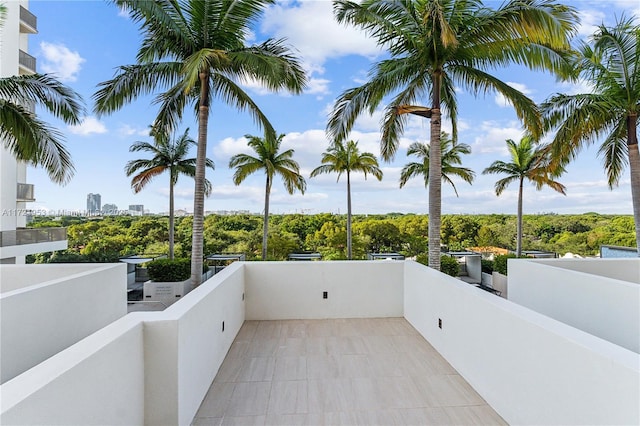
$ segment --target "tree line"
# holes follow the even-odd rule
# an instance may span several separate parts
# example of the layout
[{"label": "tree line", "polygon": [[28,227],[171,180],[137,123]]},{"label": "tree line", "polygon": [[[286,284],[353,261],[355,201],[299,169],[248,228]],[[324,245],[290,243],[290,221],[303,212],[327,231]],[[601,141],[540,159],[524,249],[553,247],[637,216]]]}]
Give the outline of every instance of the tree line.
[{"label": "tree line", "polygon": [[[37,254],[29,258],[29,262],[41,263],[56,262],[113,262],[126,255],[169,255],[169,218],[160,216],[114,216],[97,219],[93,218],[64,217],[59,220],[43,217],[36,218],[32,226],[66,226],[69,248],[64,251]],[[568,252],[584,256],[597,256],[601,245],[635,246],[634,218],[630,215],[601,215],[594,212],[577,215],[540,214],[523,216],[523,249],[550,251],[563,255]],[[347,259],[346,234],[347,216],[323,213],[312,215],[292,214],[270,215],[267,260],[286,260],[290,253],[307,251],[320,253],[325,260]],[[428,215],[391,213],[383,215],[352,215],[352,258],[365,260],[368,253],[397,252],[411,258],[428,253]],[[516,245],[517,216],[500,214],[472,215],[443,215],[440,236],[444,250],[457,251],[480,246],[493,246],[514,250]],[[204,220],[204,254],[243,253],[249,261],[262,259],[263,221],[261,215],[207,215]],[[175,219],[175,257],[190,257],[193,226],[193,218],[189,216]]]}]

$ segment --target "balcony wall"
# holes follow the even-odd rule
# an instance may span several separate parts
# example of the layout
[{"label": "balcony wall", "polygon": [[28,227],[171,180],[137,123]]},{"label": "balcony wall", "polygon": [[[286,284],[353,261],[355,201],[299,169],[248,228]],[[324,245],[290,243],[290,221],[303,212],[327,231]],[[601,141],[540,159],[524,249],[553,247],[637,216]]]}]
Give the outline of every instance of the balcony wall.
[{"label": "balcony wall", "polygon": [[[551,425],[640,424],[640,358],[637,354],[511,302],[412,262],[407,262],[405,272],[405,317],[509,424]],[[443,328],[437,327],[440,319]]]},{"label": "balcony wall", "polygon": [[126,314],[126,268],[125,264],[91,265],[60,264],[56,265],[3,265],[0,274],[1,287],[0,300],[0,383],[6,382],[111,323]]},{"label": "balcony wall", "polygon": [[510,300],[521,305],[640,354],[640,259],[634,259],[562,259],[526,261],[518,259],[509,261],[509,280]]},{"label": "balcony wall", "polygon": [[[369,310],[378,312],[378,299],[367,297],[364,290],[369,282],[368,292],[385,291],[382,281],[393,281],[403,300],[402,314],[443,355],[507,422],[518,424],[639,424],[640,416],[637,402],[640,397],[640,357],[632,352],[413,262],[360,262],[258,263],[235,262],[163,312],[131,314],[3,385],[1,424],[41,424],[43,411],[49,424],[141,424],[141,416],[146,424],[189,424],[240,327],[245,318],[263,319],[260,314],[276,316],[279,308],[285,309],[285,318],[297,311],[283,302],[303,304],[321,319],[338,314],[350,317],[364,316],[362,304],[370,304]],[[76,400],[88,404],[99,401],[110,409],[68,408],[77,406]],[[132,353],[137,371],[123,365],[123,353]],[[313,288],[309,297],[299,290],[308,284]],[[130,407],[142,400],[144,408],[142,413]],[[279,298],[288,290],[295,291],[274,304],[271,299]],[[328,291],[328,300],[316,294],[317,290]],[[360,269],[355,274],[342,268],[349,266]],[[139,337],[136,324],[140,324],[143,332]],[[131,400],[123,403],[123,392]],[[141,369],[145,385],[140,385]],[[259,307],[262,300],[269,309]],[[394,306],[396,295],[389,299]]]}]

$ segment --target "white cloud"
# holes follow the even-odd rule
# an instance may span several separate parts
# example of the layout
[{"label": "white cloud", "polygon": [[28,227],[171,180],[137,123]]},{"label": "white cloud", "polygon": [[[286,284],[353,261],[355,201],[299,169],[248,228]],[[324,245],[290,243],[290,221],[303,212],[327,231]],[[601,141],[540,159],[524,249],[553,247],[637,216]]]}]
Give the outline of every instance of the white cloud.
[{"label": "white cloud", "polygon": [[64,82],[72,82],[76,81],[79,72],[81,68],[81,64],[86,61],[78,52],[72,51],[62,44],[49,43],[44,41],[40,43],[40,48],[42,52],[43,58],[41,66],[45,73],[49,73],[56,74],[59,79]]},{"label": "white cloud", "polygon": [[149,137],[150,130],[149,127],[145,127],[141,128],[131,126],[127,124],[123,124],[118,128],[118,133],[123,136],[134,136]]},{"label": "white cloud", "polygon": [[596,30],[599,25],[603,24],[606,16],[604,12],[592,9],[583,9],[578,12],[580,23],[578,30],[578,36],[586,39],[592,35]]},{"label": "white cloud", "polygon": [[[512,82],[506,82],[506,84],[515,89],[526,95],[529,95],[533,92],[525,85],[520,83]],[[510,107],[511,103],[500,93],[497,93],[495,97],[495,102],[498,106],[503,107]]]},{"label": "white cloud", "polygon": [[77,135],[86,136],[93,134],[102,134],[107,132],[107,129],[105,125],[93,116],[86,116],[79,125],[71,125],[67,126],[68,130],[72,133]]},{"label": "white cloud", "polygon": [[271,7],[266,11],[262,25],[262,31],[270,33],[276,38],[285,38],[302,53],[308,68],[313,70],[321,67],[327,59],[354,54],[367,56],[373,58],[380,54],[381,50],[374,39],[366,35],[361,31],[351,26],[340,25],[334,18],[332,1],[303,1],[301,2],[279,2]]},{"label": "white cloud", "polygon": [[474,153],[500,153],[503,155],[508,155],[506,144],[506,139],[511,139],[518,142],[523,136],[523,131],[520,125],[515,122],[509,123],[508,127],[499,127],[497,122],[486,121],[481,124],[482,135],[477,137],[472,145],[472,149]]}]

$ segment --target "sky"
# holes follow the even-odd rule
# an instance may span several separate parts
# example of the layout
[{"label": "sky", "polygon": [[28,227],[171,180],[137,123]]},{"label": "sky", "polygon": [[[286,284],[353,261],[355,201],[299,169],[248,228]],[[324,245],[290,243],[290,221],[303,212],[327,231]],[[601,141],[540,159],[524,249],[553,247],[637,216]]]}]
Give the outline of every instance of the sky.
[{"label": "sky", "polygon": [[[41,169],[30,168],[27,181],[35,185],[36,201],[28,207],[53,214],[85,211],[87,193],[100,193],[103,204],[114,204],[122,211],[131,204],[143,204],[150,213],[168,212],[168,174],[158,177],[135,195],[123,170],[128,161],[143,158],[144,153],[131,153],[128,148],[136,141],[152,142],[147,129],[158,111],[151,97],[141,97],[113,114],[98,117],[93,112],[93,96],[99,83],[113,78],[117,67],[134,63],[140,39],[138,26],[115,6],[105,1],[78,1],[30,0],[29,9],[38,17],[38,34],[29,37],[29,52],[37,58],[38,73],[50,73],[82,95],[88,109],[80,125],[69,126],[52,118],[46,119],[64,135],[77,172],[65,187],[52,183]],[[386,53],[359,30],[339,25],[333,18],[331,1],[322,0],[296,1],[284,0],[268,8],[248,43],[259,43],[268,38],[286,38],[287,44],[295,49],[309,76],[308,87],[302,95],[274,94],[250,84],[243,86],[267,116],[278,133],[286,134],[281,149],[292,149],[308,184],[305,194],[288,194],[279,178],[273,183],[270,208],[271,213],[346,213],[346,180],[332,173],[309,179],[310,172],[320,164],[322,154],[329,145],[325,130],[327,118],[335,100],[341,93],[366,81],[368,70]],[[513,184],[497,198],[493,186],[499,175],[482,175],[482,171],[495,160],[509,161],[505,140],[520,140],[522,128],[512,108],[493,92],[479,98],[459,90],[459,142],[471,145],[472,153],[463,157],[463,165],[475,171],[473,186],[454,178],[459,197],[443,182],[442,214],[516,213],[518,184]],[[263,135],[247,113],[237,111],[218,100],[211,104],[207,154],[215,163],[215,171],[207,170],[207,178],[213,183],[213,194],[204,201],[206,211],[243,210],[258,213],[263,212],[265,175],[257,172],[237,187],[232,180],[233,170],[228,168],[229,158],[241,152],[250,153],[244,135]],[[530,184],[525,187],[524,212],[530,214],[544,213],[577,214],[588,212],[632,214],[630,179],[627,169],[618,187],[609,190],[596,145],[582,151],[560,179],[567,189],[566,197],[547,188],[538,191]],[[411,142],[429,142],[429,121],[412,115],[396,155],[392,162],[379,161],[385,177],[381,181],[358,173],[352,176],[353,214],[380,214],[393,212],[425,214],[428,210],[428,193],[421,178],[413,178],[400,190],[399,178],[402,167],[413,159],[405,154]],[[578,37],[588,37],[598,24],[613,25],[619,16],[640,16],[640,4],[635,0],[578,0],[563,2],[577,8],[581,19]],[[558,83],[551,75],[531,72],[521,67],[510,67],[493,73],[540,103],[553,93],[578,93],[586,90],[583,84]],[[362,150],[379,156],[380,124],[383,106],[371,116],[361,116],[350,135]],[[175,209],[193,210],[193,179],[181,176],[175,189]],[[188,128],[193,139],[197,139],[197,124],[194,116],[187,111],[177,133],[182,134]],[[484,1],[490,7],[498,7],[502,2]],[[450,131],[450,125],[443,119],[443,130]]]}]

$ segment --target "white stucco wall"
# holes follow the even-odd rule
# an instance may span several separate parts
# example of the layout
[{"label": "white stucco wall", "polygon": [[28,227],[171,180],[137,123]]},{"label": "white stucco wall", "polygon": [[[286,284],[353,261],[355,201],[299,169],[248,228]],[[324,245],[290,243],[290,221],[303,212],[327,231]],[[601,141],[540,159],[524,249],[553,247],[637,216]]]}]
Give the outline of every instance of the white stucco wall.
[{"label": "white stucco wall", "polygon": [[581,259],[569,261],[561,260],[527,261],[509,262],[509,299],[514,302],[640,354],[640,286],[637,282],[640,278],[640,259]]},{"label": "white stucco wall", "polygon": [[[2,384],[123,316],[127,314],[126,299],[126,265],[120,264],[70,265],[3,265],[1,269],[3,278],[3,287],[11,288],[26,283],[34,284],[9,291],[3,291],[0,295],[0,380]],[[39,274],[42,280],[46,278],[49,271],[58,278],[36,284],[35,277]],[[8,277],[21,274],[24,279],[19,281]],[[11,283],[21,283],[12,287]]]},{"label": "white stucco wall", "polygon": [[[147,392],[145,400],[146,425],[189,424],[195,415],[228,351],[244,321],[244,274],[242,262],[235,262],[198,287],[160,314],[155,316],[155,320],[145,322],[145,346],[146,358],[145,369],[146,385],[148,389],[157,389],[159,392]],[[223,320],[225,324],[224,333],[222,329]]]},{"label": "white stucco wall", "polygon": [[1,386],[0,411],[0,425],[120,425],[127,426],[144,424],[144,375],[143,352],[143,323],[133,314],[110,325]]},{"label": "white stucco wall", "polygon": [[[407,261],[405,268],[405,317],[483,397],[509,424],[551,425],[640,424],[640,357],[635,353],[576,329],[413,262]],[[438,319],[442,319],[442,328],[438,328]]]},{"label": "white stucco wall", "polygon": [[[403,317],[403,311],[403,261],[314,261],[312,262],[248,262],[245,269],[246,289],[246,320],[304,319],[376,317]],[[325,290],[328,294],[327,300],[322,298]]]}]

